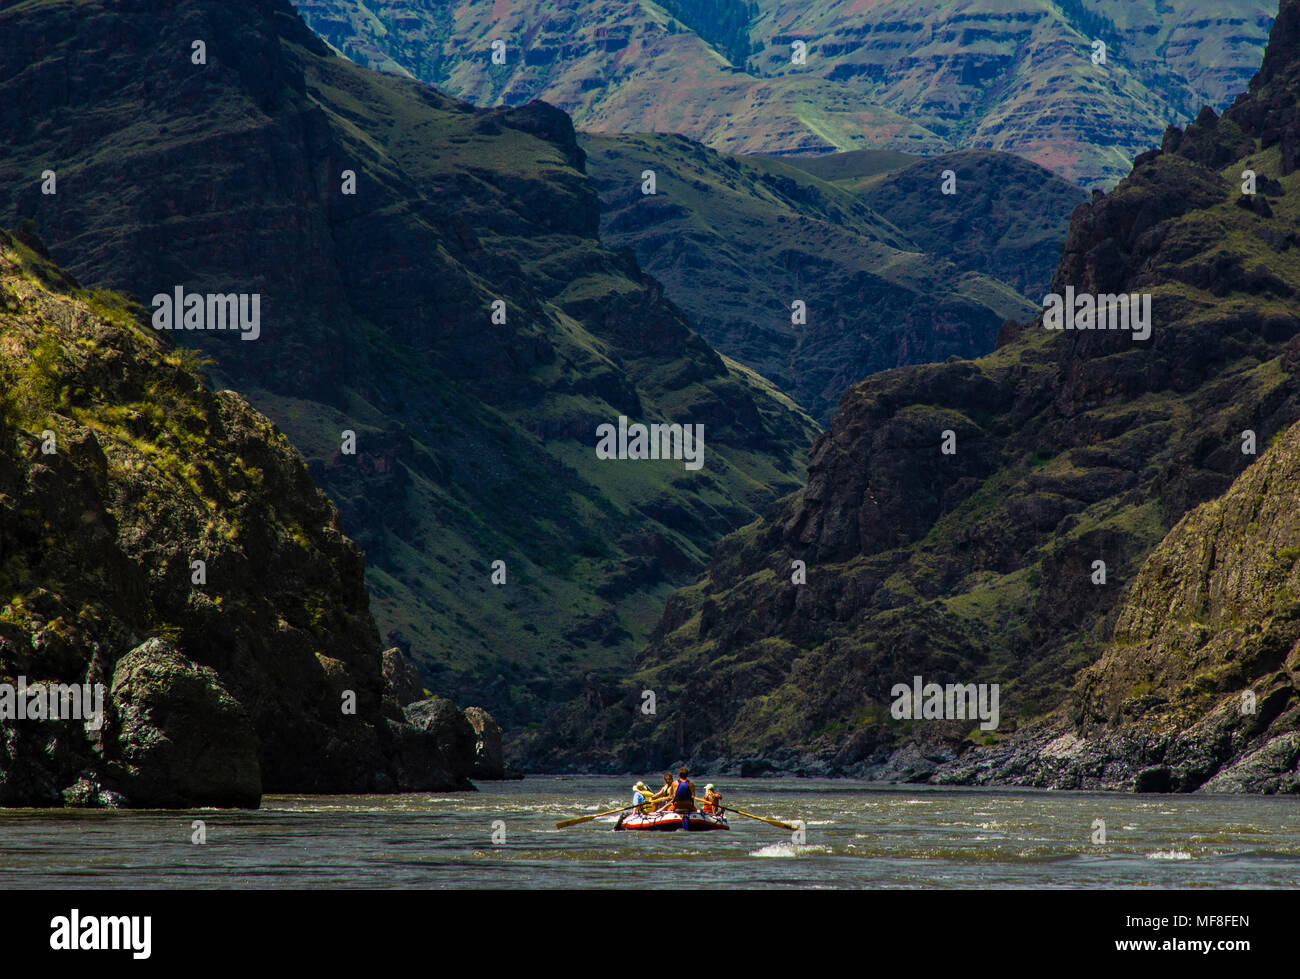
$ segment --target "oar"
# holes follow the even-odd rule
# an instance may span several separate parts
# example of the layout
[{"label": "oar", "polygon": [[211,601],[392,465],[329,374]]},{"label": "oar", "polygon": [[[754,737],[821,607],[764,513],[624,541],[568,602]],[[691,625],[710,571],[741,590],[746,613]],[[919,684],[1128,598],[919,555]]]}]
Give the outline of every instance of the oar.
[{"label": "oar", "polygon": [[569,819],[556,823],[557,828],[564,828],[602,817],[626,811],[626,810],[636,808],[637,804],[633,804],[617,809]]},{"label": "oar", "polygon": [[731,807],[723,805],[723,810],[733,812],[746,817],[767,823],[791,831],[798,831],[800,827],[778,820],[754,815],[750,813]]}]

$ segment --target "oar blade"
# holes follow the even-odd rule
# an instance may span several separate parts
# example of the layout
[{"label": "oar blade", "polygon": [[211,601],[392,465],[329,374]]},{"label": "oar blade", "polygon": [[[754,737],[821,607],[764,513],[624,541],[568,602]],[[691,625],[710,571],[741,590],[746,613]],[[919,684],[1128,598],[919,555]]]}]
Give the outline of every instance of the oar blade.
[{"label": "oar blade", "polygon": [[556,823],[556,829],[565,828],[582,823],[598,817],[593,815],[567,819]]},{"label": "oar blade", "polygon": [[613,815],[630,809],[635,808],[635,804],[621,808],[573,818],[561,821],[556,824],[556,829],[563,828],[599,818],[603,816]]},{"label": "oar blade", "polygon": [[742,816],[767,823],[789,831],[798,831],[799,827],[779,820],[759,816],[737,809],[729,808],[728,811],[734,812]]}]

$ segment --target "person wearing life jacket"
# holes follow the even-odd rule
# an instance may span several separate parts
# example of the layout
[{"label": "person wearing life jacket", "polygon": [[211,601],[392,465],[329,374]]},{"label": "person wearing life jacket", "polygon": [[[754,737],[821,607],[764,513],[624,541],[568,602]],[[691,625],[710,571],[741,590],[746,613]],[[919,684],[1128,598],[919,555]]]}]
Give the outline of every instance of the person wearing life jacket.
[{"label": "person wearing life jacket", "polygon": [[673,776],[668,772],[663,773],[664,785],[652,796],[651,801],[656,803],[653,811],[657,812],[666,810],[671,803],[674,781]]},{"label": "person wearing life jacket", "polygon": [[651,791],[644,781],[638,781],[633,787],[633,803],[636,807],[636,813],[644,813],[648,811]]},{"label": "person wearing life jacket", "polygon": [[704,803],[701,810],[706,813],[720,813],[722,810],[721,802],[722,798],[720,793],[716,791],[713,784],[707,784],[705,787]]},{"label": "person wearing life jacket", "polygon": [[689,829],[689,815],[696,810],[695,801],[695,788],[689,777],[689,772],[687,766],[683,766],[679,769],[678,778],[673,784],[672,803],[673,811],[682,816],[682,829]]}]

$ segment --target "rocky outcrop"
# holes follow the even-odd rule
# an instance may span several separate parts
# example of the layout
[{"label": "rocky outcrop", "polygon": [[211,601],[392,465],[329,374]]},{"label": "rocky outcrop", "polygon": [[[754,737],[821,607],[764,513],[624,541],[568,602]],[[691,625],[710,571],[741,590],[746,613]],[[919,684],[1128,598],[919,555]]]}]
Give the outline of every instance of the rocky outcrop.
[{"label": "rocky outcrop", "polygon": [[428,696],[418,669],[405,655],[400,648],[392,647],[383,651],[383,672],[386,684],[400,706],[404,708]]},{"label": "rocky outcrop", "polygon": [[462,710],[446,698],[435,696],[405,707],[403,712],[409,724],[417,730],[424,733],[433,749],[442,761],[442,769],[456,773],[472,773],[477,764],[478,758],[476,733]]},{"label": "rocky outcrop", "polygon": [[[1261,736],[1242,723],[1237,705],[1232,705],[1189,730],[1153,733],[1136,730],[1085,739],[1070,731],[1049,731],[1012,741],[1003,746],[968,751],[959,757],[950,750],[937,757],[917,777],[898,780],[950,785],[1021,785],[1030,787],[1088,791],[1108,790],[1147,793],[1198,792],[1209,793],[1300,794],[1300,736],[1294,731]],[[899,773],[898,759],[912,748],[900,751],[883,765],[858,769],[863,778],[895,778]]]},{"label": "rocky outcrop", "polygon": [[476,759],[472,777],[483,780],[496,780],[521,778],[522,774],[506,764],[501,728],[487,711],[477,707],[465,708],[464,713],[476,736]]},{"label": "rocky outcrop", "polygon": [[1148,558],[1120,608],[1111,644],[1097,663],[1081,674],[1068,708],[1080,736],[1115,741],[1140,736],[1160,747],[1151,753],[1155,782],[1169,790],[1300,791],[1296,732],[1300,730],[1300,620],[1293,601],[1300,588],[1300,426],[1292,426],[1223,496],[1187,514]]},{"label": "rocky outcrop", "polygon": [[[461,785],[468,784],[465,775],[480,780],[496,780],[522,778],[520,774],[505,764],[502,729],[489,712],[480,707],[470,706],[461,711],[448,699],[429,695],[420,685],[422,681],[418,670],[400,648],[394,647],[383,651],[383,665],[385,680],[411,726],[422,734],[419,745],[407,738],[403,765],[411,777],[423,771],[433,784],[443,784],[449,781]],[[470,734],[474,743],[472,759],[468,748]]]},{"label": "rocky outcrop", "polygon": [[[31,247],[0,232],[0,567],[6,601],[0,615],[0,806],[256,806],[262,792],[362,792],[463,786],[475,762],[473,748],[446,757],[437,778],[405,755],[442,750],[438,734],[407,725],[384,679],[378,633],[369,611],[361,555],[339,528],[337,512],[309,479],[302,460],[276,428],[234,393],[207,390],[192,355],[179,352],[137,319],[138,309],[112,293],[85,291]],[[59,707],[19,713],[13,701],[58,690]]]},{"label": "rocky outcrop", "polygon": [[215,670],[197,665],[180,654],[169,641],[154,638],[127,653],[114,666],[111,693],[113,720],[107,725],[104,755],[110,766],[106,777],[135,805],[155,808],[190,805],[201,799],[205,805],[257,807],[262,791],[258,739],[245,709],[227,692]]}]

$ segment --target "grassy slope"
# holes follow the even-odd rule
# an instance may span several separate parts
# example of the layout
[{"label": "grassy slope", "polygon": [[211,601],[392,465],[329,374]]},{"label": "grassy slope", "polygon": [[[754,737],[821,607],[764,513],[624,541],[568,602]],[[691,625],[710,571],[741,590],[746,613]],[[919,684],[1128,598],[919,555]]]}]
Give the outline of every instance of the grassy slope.
[{"label": "grassy slope", "polygon": [[[561,352],[556,364],[534,374],[541,400],[496,410],[484,405],[423,406],[423,411],[447,420],[481,417],[490,442],[463,422],[444,431],[440,455],[456,460],[449,487],[415,476],[414,491],[429,500],[407,508],[400,534],[390,532],[390,561],[371,572],[377,619],[425,655],[433,681],[447,685],[447,670],[473,677],[453,683],[452,690],[495,682],[493,707],[514,704],[514,717],[525,716],[538,695],[546,695],[551,679],[621,662],[652,628],[673,580],[656,580],[657,568],[635,552],[649,533],[659,536],[690,566],[706,561],[711,538],[761,505],[799,473],[788,457],[742,444],[746,433],[711,432],[707,472],[697,479],[673,462],[626,466],[602,464],[582,440],[538,438],[531,433],[551,421],[567,425],[578,419],[613,419],[618,413],[604,399],[579,392],[599,370],[625,371],[641,397],[641,420],[680,420],[707,408],[723,384],[759,401],[792,455],[813,429],[803,412],[743,371],[730,369],[699,382],[681,383],[691,364],[658,357],[635,358],[636,350],[612,349],[565,310],[568,304],[598,305],[612,294],[635,293],[638,284],[610,264],[598,241],[565,235],[492,234],[489,229],[480,239],[484,249],[514,254],[541,289],[554,289],[548,335]],[[564,165],[550,148],[519,132],[477,134],[471,117],[458,137],[438,118],[437,155],[396,127],[383,149],[410,178],[422,185],[483,167],[527,181]],[[342,117],[383,118],[386,111],[374,104],[351,104],[344,92],[358,73],[345,63],[318,63],[321,98]],[[489,583],[490,562],[506,560],[514,595],[507,597]],[[656,506],[689,513],[679,526],[671,517],[646,521],[645,510]],[[612,601],[599,591],[614,579],[629,592]],[[379,87],[369,75],[367,94]]]},{"label": "grassy slope", "polygon": [[[790,158],[786,162],[857,196],[879,215],[906,232],[917,248],[951,262],[960,270],[985,274],[1038,304],[1053,275],[1073,208],[1087,197],[1081,189],[1036,165],[1010,154],[984,150],[964,150],[923,159],[888,152],[859,151],[815,157]],[[955,194],[941,194],[944,172],[951,170],[955,176]]]}]

